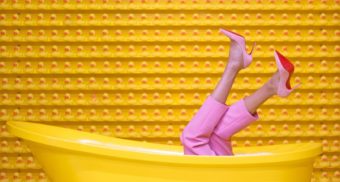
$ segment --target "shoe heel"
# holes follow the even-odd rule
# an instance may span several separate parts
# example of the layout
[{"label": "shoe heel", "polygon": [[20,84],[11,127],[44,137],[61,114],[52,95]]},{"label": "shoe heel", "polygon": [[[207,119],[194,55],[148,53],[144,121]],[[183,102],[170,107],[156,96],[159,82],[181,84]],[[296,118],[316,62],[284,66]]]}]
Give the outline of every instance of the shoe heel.
[{"label": "shoe heel", "polygon": [[294,91],[301,86],[301,83],[298,84],[292,88],[288,90],[287,91],[289,92],[280,96],[287,97],[289,94],[290,96],[290,93]]},{"label": "shoe heel", "polygon": [[254,41],[253,46],[250,52],[248,53],[246,53],[244,52],[245,55],[243,55],[247,58],[244,59],[244,67],[242,68],[244,68],[251,64],[251,63],[253,59],[253,55],[252,57],[253,51],[254,50],[256,46],[256,41],[255,43]]},{"label": "shoe heel", "polygon": [[293,87],[292,90],[298,89],[301,85],[303,83],[299,83]]},{"label": "shoe heel", "polygon": [[254,42],[251,50],[249,53],[249,55],[252,55],[253,51],[255,48],[257,44],[255,43],[257,42]]}]

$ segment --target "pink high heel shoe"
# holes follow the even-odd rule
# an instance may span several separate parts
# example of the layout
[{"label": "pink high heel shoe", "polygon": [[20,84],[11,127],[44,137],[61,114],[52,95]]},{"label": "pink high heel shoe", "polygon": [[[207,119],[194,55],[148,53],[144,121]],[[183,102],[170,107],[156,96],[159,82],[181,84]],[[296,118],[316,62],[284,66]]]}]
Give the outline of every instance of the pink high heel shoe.
[{"label": "pink high heel shoe", "polygon": [[256,42],[254,42],[253,46],[249,54],[246,52],[246,48],[245,39],[243,36],[229,30],[221,29],[220,28],[220,32],[227,36],[232,40],[236,41],[238,45],[242,48],[243,54],[243,68],[246,68],[251,62],[253,57],[252,56],[253,49],[255,48],[256,44]]},{"label": "pink high heel shoe", "polygon": [[296,85],[294,88],[291,88],[290,82],[290,78],[294,71],[294,65],[285,57],[276,50],[275,49],[274,55],[279,72],[280,76],[278,88],[277,93],[279,96],[284,97],[288,96],[290,93],[301,85],[301,83]]}]

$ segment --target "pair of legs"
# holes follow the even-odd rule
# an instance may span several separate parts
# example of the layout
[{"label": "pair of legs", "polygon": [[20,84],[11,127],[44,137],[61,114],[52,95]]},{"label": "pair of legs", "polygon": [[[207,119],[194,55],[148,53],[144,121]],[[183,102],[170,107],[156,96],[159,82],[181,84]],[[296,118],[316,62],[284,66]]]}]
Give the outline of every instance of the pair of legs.
[{"label": "pair of legs", "polygon": [[279,80],[279,76],[278,71],[259,89],[252,94],[229,106],[225,104],[226,101],[235,79],[237,75],[242,68],[242,53],[240,47],[233,41],[231,41],[228,63],[216,87],[211,95],[210,94],[201,107],[189,123],[184,129],[180,137],[180,139],[183,145],[185,155],[233,155],[230,137],[250,124],[259,118],[255,110],[268,99],[277,93],[277,89]]}]

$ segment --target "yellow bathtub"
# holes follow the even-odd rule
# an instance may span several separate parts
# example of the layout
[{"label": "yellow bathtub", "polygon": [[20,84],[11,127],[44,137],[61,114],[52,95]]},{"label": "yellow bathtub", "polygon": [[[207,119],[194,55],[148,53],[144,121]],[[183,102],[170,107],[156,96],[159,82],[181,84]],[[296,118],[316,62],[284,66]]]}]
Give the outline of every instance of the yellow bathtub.
[{"label": "yellow bathtub", "polygon": [[243,182],[310,182],[314,161],[317,156],[321,154],[321,144],[317,143],[311,143],[289,144],[253,147],[234,147],[235,156],[205,156],[183,155],[183,151],[182,146],[174,146],[122,139],[118,138],[104,136],[65,128],[33,123],[13,121],[8,121],[7,124],[10,132],[17,137],[23,138],[25,143],[29,146],[33,154],[43,167],[51,180],[57,182],[65,182],[69,181],[76,182],[106,182],[104,181],[117,182],[127,181],[136,182],[168,182],[173,181],[182,182],[199,181],[203,182],[214,181]]}]

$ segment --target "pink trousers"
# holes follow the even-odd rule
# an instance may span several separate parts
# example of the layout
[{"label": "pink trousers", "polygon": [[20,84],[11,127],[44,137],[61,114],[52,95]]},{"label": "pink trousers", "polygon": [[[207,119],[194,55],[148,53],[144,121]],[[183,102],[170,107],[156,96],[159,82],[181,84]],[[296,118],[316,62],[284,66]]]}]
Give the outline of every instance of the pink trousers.
[{"label": "pink trousers", "polygon": [[243,129],[253,122],[259,118],[257,112],[254,115],[249,112],[246,107],[243,99],[229,106],[224,103],[219,102],[210,95],[206,99],[203,104],[191,120],[184,129],[180,136],[180,140],[184,148],[184,155],[234,155],[231,144],[231,136]]}]

